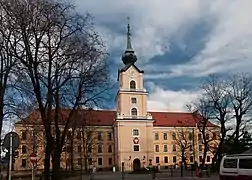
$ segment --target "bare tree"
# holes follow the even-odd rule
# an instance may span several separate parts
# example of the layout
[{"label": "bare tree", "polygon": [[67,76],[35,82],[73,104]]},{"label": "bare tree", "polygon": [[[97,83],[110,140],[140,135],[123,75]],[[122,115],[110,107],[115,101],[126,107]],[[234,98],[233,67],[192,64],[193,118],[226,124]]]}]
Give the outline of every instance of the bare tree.
[{"label": "bare tree", "polygon": [[[9,23],[9,27],[13,29],[14,33],[10,42],[12,47],[13,55],[19,62],[19,71],[22,71],[22,79],[19,83],[19,87],[23,88],[26,92],[30,92],[30,96],[36,100],[36,106],[39,110],[41,119],[44,127],[46,139],[45,158],[44,166],[45,168],[45,180],[49,179],[50,165],[50,156],[52,156],[53,175],[53,179],[59,179],[60,161],[62,149],[65,143],[65,137],[76,108],[80,106],[91,106],[96,105],[97,100],[102,97],[104,92],[108,89],[108,74],[106,64],[103,60],[106,54],[105,49],[98,35],[94,30],[90,15],[82,16],[75,12],[73,5],[59,1],[47,0],[18,0],[14,1],[2,0],[1,7],[6,15],[4,18]],[[69,110],[65,114],[65,108]],[[53,129],[55,136],[52,136]],[[59,127],[64,124],[63,128]]]},{"label": "bare tree", "polygon": [[185,167],[187,167],[187,160],[189,159],[193,152],[192,136],[189,136],[193,133],[188,129],[190,128],[182,127],[180,128],[175,128],[175,133],[173,134],[173,138],[175,141],[176,147],[176,151],[181,158],[182,164],[184,164]]}]

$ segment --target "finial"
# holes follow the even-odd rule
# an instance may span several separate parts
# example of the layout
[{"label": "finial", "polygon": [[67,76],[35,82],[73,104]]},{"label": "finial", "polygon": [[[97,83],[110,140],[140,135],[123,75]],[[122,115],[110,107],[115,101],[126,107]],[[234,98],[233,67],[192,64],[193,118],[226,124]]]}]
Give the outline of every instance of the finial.
[{"label": "finial", "polygon": [[128,22],[127,29],[127,44],[126,51],[133,51],[133,50],[131,42],[131,38],[130,25],[130,17],[127,17]]}]

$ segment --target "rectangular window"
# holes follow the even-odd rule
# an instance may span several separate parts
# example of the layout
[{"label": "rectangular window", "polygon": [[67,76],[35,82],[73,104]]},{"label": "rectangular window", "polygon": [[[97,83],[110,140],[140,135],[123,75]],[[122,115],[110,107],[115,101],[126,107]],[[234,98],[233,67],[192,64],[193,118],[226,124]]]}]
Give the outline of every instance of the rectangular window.
[{"label": "rectangular window", "polygon": [[98,132],[98,138],[97,136],[98,140],[98,141],[102,141],[102,132]]},{"label": "rectangular window", "polygon": [[111,141],[112,139],[112,133],[110,132],[108,132],[108,140]]},{"label": "rectangular window", "polygon": [[173,163],[176,163],[177,162],[176,157],[177,156],[173,156]]},{"label": "rectangular window", "polygon": [[109,145],[108,148],[108,153],[112,153],[112,145]]},{"label": "rectangular window", "polygon": [[164,158],[164,163],[168,163],[168,157],[166,155]]},{"label": "rectangular window", "polygon": [[201,153],[202,149],[202,145],[199,145],[199,150]]},{"label": "rectangular window", "polygon": [[194,146],[190,145],[189,150],[192,151],[193,151],[193,147]]},{"label": "rectangular window", "polygon": [[24,140],[26,140],[27,136],[27,132],[26,131],[22,131],[21,139]]},{"label": "rectangular window", "polygon": [[174,131],[172,134],[172,139],[175,140],[176,140],[176,133]]},{"label": "rectangular window", "polygon": [[207,156],[207,162],[210,162],[210,156]]},{"label": "rectangular window", "polygon": [[213,133],[212,137],[213,135],[212,139],[215,140],[216,140],[216,133],[214,131]]},{"label": "rectangular window", "polygon": [[92,165],[92,158],[89,158],[88,161],[89,165]]},{"label": "rectangular window", "polygon": [[78,145],[78,152],[82,152],[82,148],[81,145]]},{"label": "rectangular window", "polygon": [[134,151],[138,152],[140,150],[139,145],[134,145],[133,149],[134,147]]},{"label": "rectangular window", "polygon": [[240,159],[239,162],[239,168],[242,169],[252,169],[252,159]]},{"label": "rectangular window", "polygon": [[226,168],[237,168],[237,159],[225,159],[223,163],[223,167]]},{"label": "rectangular window", "polygon": [[202,162],[202,158],[203,160],[202,156],[199,156],[199,162]]},{"label": "rectangular window", "polygon": [[202,134],[198,134],[198,140],[201,141],[202,139]]},{"label": "rectangular window", "polygon": [[154,135],[154,140],[159,140],[159,134],[156,132]]},{"label": "rectangular window", "polygon": [[26,154],[27,153],[27,149],[26,145],[22,145],[22,154]]},{"label": "rectangular window", "polygon": [[26,159],[22,159],[21,166],[22,167],[26,167],[27,161]]},{"label": "rectangular window", "polygon": [[132,104],[136,104],[137,103],[137,99],[135,98],[131,98],[131,102]]},{"label": "rectangular window", "polygon": [[78,165],[82,165],[82,160],[83,159],[79,158],[78,158],[77,162],[78,160]]},{"label": "rectangular window", "polygon": [[163,133],[163,140],[167,140],[167,133]]},{"label": "rectangular window", "polygon": [[193,156],[190,156],[190,162],[193,163],[194,159],[193,160]]},{"label": "rectangular window", "polygon": [[108,161],[109,165],[112,165],[112,158],[108,158]]},{"label": "rectangular window", "polygon": [[173,145],[173,152],[176,152],[176,145]]},{"label": "rectangular window", "polygon": [[164,145],[164,152],[168,152],[168,148],[167,145]]},{"label": "rectangular window", "polygon": [[158,165],[159,161],[159,157],[156,157],[156,162]]},{"label": "rectangular window", "polygon": [[98,158],[98,165],[102,165],[103,164],[102,159],[103,158]]},{"label": "rectangular window", "polygon": [[210,139],[210,135],[208,134],[206,134],[206,140],[209,140]]},{"label": "rectangular window", "polygon": [[98,144],[98,153],[102,153],[102,144]]},{"label": "rectangular window", "polygon": [[133,136],[139,136],[139,130],[137,129],[133,129]]},{"label": "rectangular window", "polygon": [[77,139],[80,140],[81,138],[81,132],[77,132]]},{"label": "rectangular window", "polygon": [[155,145],[155,152],[159,152],[159,145]]}]

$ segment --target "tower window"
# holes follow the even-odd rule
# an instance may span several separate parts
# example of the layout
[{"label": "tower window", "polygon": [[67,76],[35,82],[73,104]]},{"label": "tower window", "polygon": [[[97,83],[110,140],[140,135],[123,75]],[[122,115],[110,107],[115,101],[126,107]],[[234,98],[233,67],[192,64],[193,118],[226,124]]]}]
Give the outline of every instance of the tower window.
[{"label": "tower window", "polygon": [[130,89],[136,89],[136,84],[134,80],[130,81]]},{"label": "tower window", "polygon": [[133,116],[137,116],[137,109],[136,108],[132,108],[131,111],[131,115]]},{"label": "tower window", "polygon": [[137,103],[137,99],[135,98],[131,98],[131,102],[132,104],[136,104]]},{"label": "tower window", "polygon": [[133,136],[139,136],[139,130],[137,129],[133,129]]}]

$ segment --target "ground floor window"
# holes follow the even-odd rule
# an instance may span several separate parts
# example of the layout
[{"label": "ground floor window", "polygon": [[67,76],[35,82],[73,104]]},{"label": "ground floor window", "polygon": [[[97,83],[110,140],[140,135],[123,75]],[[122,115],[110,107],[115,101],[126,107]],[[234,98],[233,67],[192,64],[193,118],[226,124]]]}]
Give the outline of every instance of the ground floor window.
[{"label": "ground floor window", "polygon": [[190,162],[193,163],[193,156],[190,156]]},{"label": "ground floor window", "polygon": [[210,156],[207,156],[207,162],[210,162]]},{"label": "ground floor window", "polygon": [[199,156],[199,162],[202,162],[202,156]]},{"label": "ground floor window", "polygon": [[26,159],[22,159],[21,165],[22,167],[26,167],[27,161]]},{"label": "ground floor window", "polygon": [[156,163],[159,163],[159,157],[156,157]]},{"label": "ground floor window", "polygon": [[168,157],[166,155],[164,158],[164,163],[168,163]]},{"label": "ground floor window", "polygon": [[176,163],[177,162],[176,157],[177,156],[173,156],[173,163]]},{"label": "ground floor window", "polygon": [[108,161],[109,165],[112,165],[112,158],[109,158]]},{"label": "ground floor window", "polygon": [[89,158],[88,161],[89,165],[92,165],[92,158]]},{"label": "ground floor window", "polygon": [[102,158],[98,158],[98,165],[102,165],[103,163],[102,162]]}]

